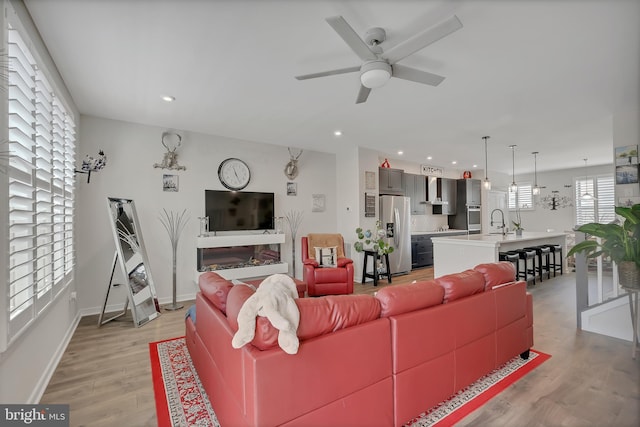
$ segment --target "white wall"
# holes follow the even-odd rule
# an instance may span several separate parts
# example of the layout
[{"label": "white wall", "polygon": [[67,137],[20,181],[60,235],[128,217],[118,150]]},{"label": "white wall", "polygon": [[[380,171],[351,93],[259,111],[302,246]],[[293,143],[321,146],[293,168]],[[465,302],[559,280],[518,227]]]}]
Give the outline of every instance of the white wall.
[{"label": "white wall", "polygon": [[[528,231],[547,231],[547,229],[552,229],[556,231],[569,231],[573,229],[575,225],[575,187],[574,182],[576,178],[614,173],[612,165],[595,166],[538,173],[538,185],[544,187],[541,191],[540,196],[534,196],[536,202],[533,210],[521,210],[521,217],[524,229]],[[546,209],[537,204],[540,198],[551,194],[554,190],[559,191],[558,195],[570,197],[573,202],[572,206],[555,210]],[[516,176],[517,182],[529,182],[533,183],[533,174],[529,175]],[[569,189],[564,185],[570,185]]]},{"label": "white wall", "polygon": [[[161,304],[169,301],[172,294],[171,248],[168,237],[158,218],[163,209],[180,212],[185,208],[190,218],[178,244],[177,287],[178,299],[190,299],[195,297],[196,246],[195,239],[199,231],[198,216],[204,216],[204,189],[224,190],[217,177],[217,170],[221,161],[230,157],[240,158],[249,165],[253,177],[245,191],[275,192],[276,216],[283,216],[290,210],[302,211],[304,216],[296,239],[296,276],[301,278],[300,237],[310,232],[335,232],[337,226],[336,215],[336,155],[310,151],[305,151],[299,159],[299,174],[296,179],[298,196],[286,196],[287,179],[283,171],[290,157],[286,147],[251,142],[187,132],[183,132],[183,143],[178,152],[179,164],[187,167],[186,171],[171,171],[153,168],[153,164],[161,161],[164,149],[161,143],[161,133],[167,129],[86,116],[81,117],[79,157],[103,149],[108,157],[108,167],[91,176],[91,182],[87,184],[84,176],[79,176],[77,211],[77,256],[78,266],[76,278],[80,307],[83,313],[97,313],[103,302],[115,248],[109,221],[106,197],[133,198],[137,209],[153,277]],[[162,192],[162,174],[179,174],[179,192]],[[326,194],[326,211],[312,212],[312,194]],[[288,240],[282,249],[283,261],[291,263],[291,243],[288,226],[284,225]],[[126,299],[125,295],[114,292],[110,300],[120,305]]]}]

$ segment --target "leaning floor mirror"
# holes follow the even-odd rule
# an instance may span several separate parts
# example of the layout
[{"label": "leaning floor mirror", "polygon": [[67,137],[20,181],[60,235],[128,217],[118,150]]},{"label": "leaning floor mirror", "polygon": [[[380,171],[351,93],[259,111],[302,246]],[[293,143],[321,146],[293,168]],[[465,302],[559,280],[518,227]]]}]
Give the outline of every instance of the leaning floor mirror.
[{"label": "leaning floor mirror", "polygon": [[[137,328],[159,316],[160,310],[153,280],[149,268],[149,264],[135,207],[133,200],[117,198],[108,198],[108,206],[111,225],[116,249],[114,255],[110,278],[105,299],[99,320],[100,325],[126,314],[128,305],[130,305],[133,321]],[[105,313],[111,288],[120,284],[113,283],[116,266],[120,265],[123,276],[128,281],[127,286],[128,297],[125,303],[123,311],[112,317],[105,319]]]}]

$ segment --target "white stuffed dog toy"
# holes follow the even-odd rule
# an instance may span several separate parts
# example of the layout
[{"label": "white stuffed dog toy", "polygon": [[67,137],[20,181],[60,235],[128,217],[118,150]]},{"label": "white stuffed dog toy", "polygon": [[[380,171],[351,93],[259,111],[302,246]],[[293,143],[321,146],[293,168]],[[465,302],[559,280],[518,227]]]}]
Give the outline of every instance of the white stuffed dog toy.
[{"label": "white stuffed dog toy", "polygon": [[238,314],[238,330],[231,341],[234,348],[239,348],[252,341],[255,335],[256,316],[267,317],[273,326],[279,330],[278,341],[279,346],[288,354],[297,354],[299,342],[296,332],[299,324],[300,313],[294,300],[298,297],[296,286],[292,278],[283,274],[274,274],[262,281],[255,293],[245,301]]}]

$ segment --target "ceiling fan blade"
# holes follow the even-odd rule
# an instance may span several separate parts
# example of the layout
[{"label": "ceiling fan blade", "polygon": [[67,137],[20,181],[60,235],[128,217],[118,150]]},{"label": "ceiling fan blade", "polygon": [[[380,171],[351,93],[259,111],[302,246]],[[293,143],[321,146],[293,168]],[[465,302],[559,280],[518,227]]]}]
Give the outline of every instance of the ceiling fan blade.
[{"label": "ceiling fan blade", "polygon": [[349,73],[359,71],[361,67],[359,66],[350,67],[321,72],[303,75],[298,76],[294,77],[298,80],[303,80],[315,78],[328,76]]},{"label": "ceiling fan blade", "polygon": [[366,87],[363,85],[361,85],[356,101],[356,104],[367,102],[366,101],[371,91],[371,89]]},{"label": "ceiling fan blade", "polygon": [[369,47],[358,35],[342,16],[336,16],[332,17],[326,18],[327,23],[332,27],[345,42],[363,61],[377,59],[377,55],[371,51]]},{"label": "ceiling fan blade", "polygon": [[440,23],[421,32],[388,50],[383,55],[391,65],[433,43],[450,34],[462,28],[462,24],[456,15]]},{"label": "ceiling fan blade", "polygon": [[402,79],[433,86],[438,86],[445,78],[445,77],[424,71],[419,70],[409,67],[403,66],[395,63],[392,67],[392,76]]}]

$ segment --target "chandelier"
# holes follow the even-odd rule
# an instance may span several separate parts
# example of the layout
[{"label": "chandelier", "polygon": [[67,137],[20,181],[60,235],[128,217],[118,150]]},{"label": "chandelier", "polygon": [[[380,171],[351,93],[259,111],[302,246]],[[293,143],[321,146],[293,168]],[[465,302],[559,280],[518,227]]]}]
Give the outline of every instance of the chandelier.
[{"label": "chandelier", "polygon": [[559,208],[564,208],[573,206],[573,201],[571,197],[565,196],[560,196],[558,190],[553,190],[550,195],[544,196],[539,198],[538,205],[545,209],[556,210]]}]

